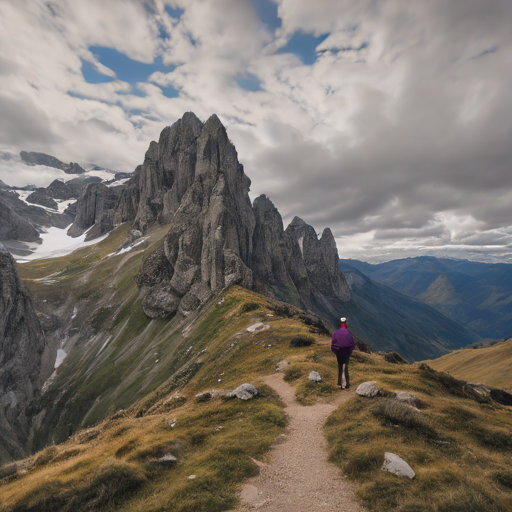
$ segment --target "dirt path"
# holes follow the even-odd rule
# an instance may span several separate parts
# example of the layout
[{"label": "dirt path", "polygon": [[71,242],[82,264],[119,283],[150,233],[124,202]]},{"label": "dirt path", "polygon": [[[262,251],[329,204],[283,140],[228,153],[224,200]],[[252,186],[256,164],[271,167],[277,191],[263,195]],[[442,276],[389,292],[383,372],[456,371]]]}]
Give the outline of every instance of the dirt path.
[{"label": "dirt path", "polygon": [[339,469],[327,461],[326,444],[322,429],[324,422],[336,407],[352,396],[352,392],[339,392],[332,401],[319,403],[313,406],[302,406],[296,402],[294,389],[284,381],[282,373],[265,377],[264,382],[277,391],[286,405],[285,411],[289,420],[288,428],[275,444],[270,454],[271,463],[267,464],[260,463],[260,475],[250,480],[243,488],[241,494],[242,505],[238,512],[254,509],[265,512],[305,512],[320,510],[331,512],[360,512],[364,510],[355,499],[354,486],[342,476]]}]

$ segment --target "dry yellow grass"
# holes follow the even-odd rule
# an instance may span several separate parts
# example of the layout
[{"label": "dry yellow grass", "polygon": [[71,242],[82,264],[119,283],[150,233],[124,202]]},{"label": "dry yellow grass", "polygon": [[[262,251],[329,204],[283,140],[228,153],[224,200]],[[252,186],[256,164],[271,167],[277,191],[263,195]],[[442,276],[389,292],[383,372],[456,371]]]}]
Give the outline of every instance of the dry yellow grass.
[{"label": "dry yellow grass", "polygon": [[473,349],[464,349],[455,351],[434,360],[426,361],[428,365],[439,371],[447,372],[457,378],[471,382],[477,382],[503,389],[512,390],[512,338],[497,344],[490,347]]}]

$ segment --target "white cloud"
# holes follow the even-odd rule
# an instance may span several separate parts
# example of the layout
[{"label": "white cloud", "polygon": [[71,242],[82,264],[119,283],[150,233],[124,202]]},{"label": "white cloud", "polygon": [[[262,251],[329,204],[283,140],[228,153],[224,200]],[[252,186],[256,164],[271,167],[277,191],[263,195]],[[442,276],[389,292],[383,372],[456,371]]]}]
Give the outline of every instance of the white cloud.
[{"label": "white cloud", "polygon": [[[505,65],[512,57],[511,2],[470,0],[418,2],[358,0],[278,0],[282,26],[274,36],[260,23],[249,0],[187,0],[45,1],[11,0],[0,4],[0,73],[3,87],[0,96],[0,144],[14,149],[41,150],[66,161],[92,161],[117,170],[131,170],[141,162],[150,140],[157,139],[161,129],[192,109],[203,120],[215,112],[226,125],[253,185],[253,194],[268,193],[287,221],[297,214],[320,230],[328,224],[336,235],[342,251],[346,242],[365,259],[370,254],[400,254],[404,251],[452,251],[487,256],[508,258],[508,236],[495,232],[509,227],[512,217],[512,149],[509,142],[512,131],[512,67]],[[115,72],[96,60],[90,46],[106,46],[147,64],[158,55],[175,70],[154,72],[148,80],[133,86],[117,79],[105,84],[88,84],[81,74],[81,59],[91,61],[101,73],[114,78]],[[318,46],[319,58],[312,66],[303,65],[297,55],[273,52],[284,45],[296,31],[329,36]],[[261,82],[262,91],[250,92],[239,87],[234,79],[251,74]],[[170,16],[163,8],[167,5],[185,10],[179,20]],[[170,86],[180,90],[179,98],[166,98],[161,89]]]}]

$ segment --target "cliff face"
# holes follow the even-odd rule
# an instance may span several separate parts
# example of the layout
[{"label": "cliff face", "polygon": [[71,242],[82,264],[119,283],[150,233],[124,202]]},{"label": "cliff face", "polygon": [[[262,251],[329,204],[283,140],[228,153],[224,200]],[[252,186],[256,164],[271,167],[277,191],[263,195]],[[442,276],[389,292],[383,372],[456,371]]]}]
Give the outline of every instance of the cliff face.
[{"label": "cliff face", "polygon": [[23,456],[22,447],[28,433],[28,423],[24,413],[24,408],[33,395],[37,388],[45,342],[41,327],[34,309],[31,296],[19,279],[16,264],[12,256],[0,244],[0,447],[0,463]]},{"label": "cliff face", "polygon": [[[237,152],[228,138],[224,127],[215,114],[204,125],[190,112],[172,126],[163,130],[158,143],[151,143],[139,176],[139,202],[133,226],[143,231],[156,222],[170,225],[164,246],[164,253],[147,260],[140,272],[139,283],[152,283],[142,307],[149,317],[172,317],[177,311],[185,316],[227,286],[234,284],[257,290],[328,317],[335,323],[341,303],[350,300],[350,290],[343,275],[338,268],[338,254],[332,233],[326,229],[319,241],[313,228],[296,218],[285,232],[279,211],[266,196],[261,196],[251,205],[248,193],[250,182],[238,160]],[[124,192],[122,215],[117,208],[116,218],[124,218],[134,203],[135,186],[131,183],[130,190]],[[166,259],[164,273],[155,265],[164,255]]]},{"label": "cliff face", "polygon": [[72,225],[68,231],[68,236],[75,237],[80,236],[87,230],[93,226],[94,231],[93,235],[98,236],[112,230],[114,213],[113,209],[116,205],[119,199],[120,191],[117,187],[110,188],[101,183],[91,183],[87,187],[77,206],[76,216]]}]

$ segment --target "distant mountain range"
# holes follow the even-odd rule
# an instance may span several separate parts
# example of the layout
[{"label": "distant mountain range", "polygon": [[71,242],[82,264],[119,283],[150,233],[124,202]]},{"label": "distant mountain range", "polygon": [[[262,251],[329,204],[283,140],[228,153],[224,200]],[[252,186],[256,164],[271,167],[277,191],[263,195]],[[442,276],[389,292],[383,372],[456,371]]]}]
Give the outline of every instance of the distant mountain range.
[{"label": "distant mountain range", "polygon": [[352,259],[340,260],[340,269],[353,268],[374,280],[431,306],[448,317],[468,329],[475,335],[481,338],[503,339],[512,336],[512,264],[493,264],[423,256],[390,261],[379,264],[372,264]]}]

